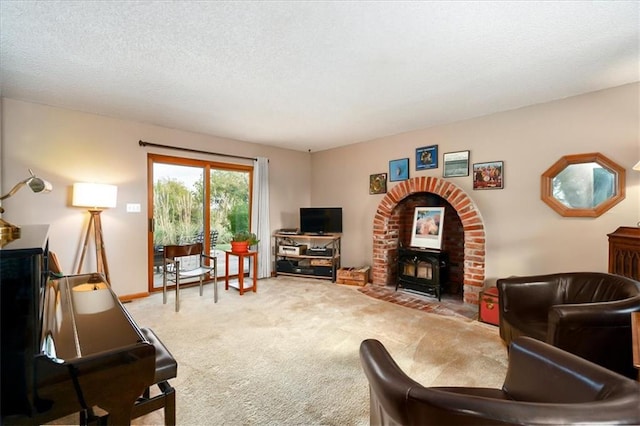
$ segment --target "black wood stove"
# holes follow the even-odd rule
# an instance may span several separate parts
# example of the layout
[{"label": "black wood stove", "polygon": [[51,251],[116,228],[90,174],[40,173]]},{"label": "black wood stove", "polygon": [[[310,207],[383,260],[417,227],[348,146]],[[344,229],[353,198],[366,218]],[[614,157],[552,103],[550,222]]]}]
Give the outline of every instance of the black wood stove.
[{"label": "black wood stove", "polygon": [[428,295],[433,297],[437,297],[439,301],[448,281],[448,258],[447,253],[438,250],[434,250],[413,248],[400,248],[398,255],[398,277],[396,286],[396,290],[403,288]]}]

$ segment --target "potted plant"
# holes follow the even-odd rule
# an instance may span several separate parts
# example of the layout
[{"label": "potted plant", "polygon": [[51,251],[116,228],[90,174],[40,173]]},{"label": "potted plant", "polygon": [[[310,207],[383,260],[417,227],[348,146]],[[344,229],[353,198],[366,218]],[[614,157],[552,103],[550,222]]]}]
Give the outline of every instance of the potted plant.
[{"label": "potted plant", "polygon": [[254,245],[259,242],[257,235],[246,230],[242,230],[235,233],[232,237],[231,244],[232,252],[242,253],[248,251],[249,247]]}]

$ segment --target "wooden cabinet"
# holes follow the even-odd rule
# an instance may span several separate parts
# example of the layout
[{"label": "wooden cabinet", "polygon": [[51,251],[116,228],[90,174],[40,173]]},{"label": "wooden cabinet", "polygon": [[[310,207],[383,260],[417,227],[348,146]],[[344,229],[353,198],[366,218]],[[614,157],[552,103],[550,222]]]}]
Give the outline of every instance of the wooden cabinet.
[{"label": "wooden cabinet", "polygon": [[609,273],[621,275],[640,281],[640,227],[619,227],[615,232],[608,234],[609,244]]},{"label": "wooden cabinet", "polygon": [[336,273],[340,266],[341,234],[316,235],[302,234],[282,234],[276,233],[274,237],[275,275],[292,275],[323,279],[330,279],[332,283],[336,281]]}]

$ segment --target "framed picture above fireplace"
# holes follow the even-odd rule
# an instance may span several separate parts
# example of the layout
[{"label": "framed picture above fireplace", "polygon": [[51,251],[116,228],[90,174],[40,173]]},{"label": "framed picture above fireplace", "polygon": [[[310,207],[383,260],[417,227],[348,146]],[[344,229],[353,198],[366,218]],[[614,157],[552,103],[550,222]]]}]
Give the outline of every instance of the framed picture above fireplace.
[{"label": "framed picture above fireplace", "polygon": [[407,180],[409,177],[409,158],[400,159],[394,160],[389,161],[389,180],[390,182]]},{"label": "framed picture above fireplace", "polygon": [[410,246],[414,247],[441,250],[442,246],[443,227],[444,215],[444,207],[415,207]]}]

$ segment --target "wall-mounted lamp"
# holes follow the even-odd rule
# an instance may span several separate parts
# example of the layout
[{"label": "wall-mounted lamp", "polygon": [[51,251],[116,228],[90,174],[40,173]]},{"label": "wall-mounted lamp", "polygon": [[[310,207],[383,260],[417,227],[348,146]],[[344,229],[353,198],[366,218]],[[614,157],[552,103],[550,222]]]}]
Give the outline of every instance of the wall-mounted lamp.
[{"label": "wall-mounted lamp", "polygon": [[[35,193],[46,192],[50,192],[53,188],[51,183],[35,176],[31,169],[29,169],[30,176],[19,182],[6,194],[0,197],[0,201],[4,200],[12,196],[16,193],[23,187],[26,185]],[[20,238],[20,227],[11,224],[0,218],[0,248],[9,242]],[[0,206],[0,214],[4,213],[4,209]]]},{"label": "wall-mounted lamp", "polygon": [[90,183],[74,183],[72,205],[78,207],[88,207],[91,215],[87,229],[83,248],[77,270],[77,274],[80,274],[86,253],[91,232],[93,227],[96,257],[97,272],[104,274],[108,283],[110,283],[109,273],[105,249],[104,245],[100,214],[103,209],[116,207],[117,197],[117,186],[104,184]]}]

